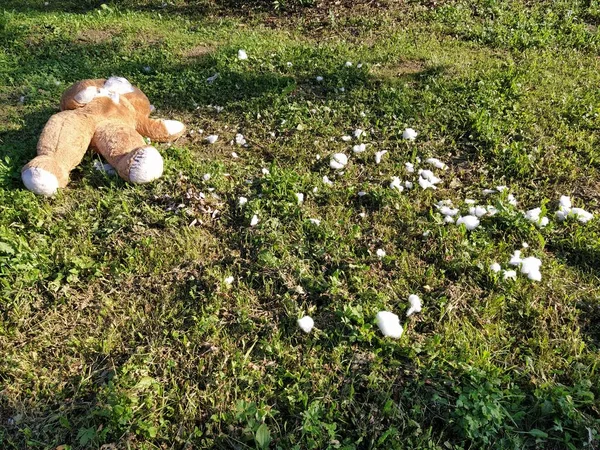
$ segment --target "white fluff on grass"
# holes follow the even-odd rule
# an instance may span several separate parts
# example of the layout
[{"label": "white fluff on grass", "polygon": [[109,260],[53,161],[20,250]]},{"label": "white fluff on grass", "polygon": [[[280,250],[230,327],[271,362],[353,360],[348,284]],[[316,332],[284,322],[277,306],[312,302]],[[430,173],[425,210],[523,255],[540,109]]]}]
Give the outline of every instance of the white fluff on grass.
[{"label": "white fluff on grass", "polygon": [[309,221],[313,224],[318,226],[319,224],[320,226],[321,220],[319,219],[313,218],[309,218]]},{"label": "white fluff on grass", "polygon": [[348,162],[348,158],[345,154],[341,153],[336,153],[331,156],[330,163],[330,167],[333,169],[338,170],[342,169],[346,166]]},{"label": "white fluff on grass", "polygon": [[380,163],[383,156],[384,155],[387,153],[387,150],[384,150],[376,152],[375,157],[375,161],[378,165]]},{"label": "white fluff on grass", "polygon": [[490,270],[495,273],[497,273],[501,271],[501,267],[499,263],[495,262],[490,265]]},{"label": "white fluff on grass", "polygon": [[248,143],[247,142],[245,138],[241,133],[237,133],[235,137],[235,143],[240,146],[244,146]]},{"label": "white fluff on grass", "polygon": [[255,214],[254,214],[251,220],[250,225],[252,227],[256,226],[259,222],[259,219],[257,215]]},{"label": "white fluff on grass", "polygon": [[582,223],[586,223],[593,219],[593,214],[581,208],[576,207],[572,207],[572,203],[570,197],[566,196],[561,196],[559,203],[559,209],[556,213],[556,216],[559,221],[563,221],[568,218],[574,218]]},{"label": "white fluff on grass", "polygon": [[210,135],[205,138],[205,141],[210,144],[214,144],[218,139],[219,136],[217,135]]},{"label": "white fluff on grass", "polygon": [[411,128],[406,128],[403,132],[402,137],[407,140],[412,140],[416,139],[418,133],[413,129]]},{"label": "white fluff on grass", "polygon": [[386,252],[382,249],[377,249],[376,253],[377,257],[381,259],[386,256]]},{"label": "white fluff on grass", "polygon": [[344,135],[341,137],[342,141],[346,142],[351,141],[352,137],[348,135]]},{"label": "white fluff on grass", "polygon": [[323,183],[329,186],[333,186],[333,182],[326,176],[323,176],[323,180],[322,178]]},{"label": "white fluff on grass", "polygon": [[435,174],[430,170],[422,169],[418,171],[420,178],[423,178],[428,181],[432,184],[435,185],[440,183],[441,179],[435,176]]},{"label": "white fluff on grass", "polygon": [[420,177],[419,178],[418,183],[424,190],[429,188],[436,189],[438,188],[432,183],[424,178]]},{"label": "white fluff on grass", "polygon": [[365,151],[366,149],[366,144],[362,143],[353,146],[353,152],[356,153],[361,153]]},{"label": "white fluff on grass", "polygon": [[448,166],[437,158],[429,158],[424,161],[429,164],[430,164],[439,169],[443,169],[444,170],[448,168]]},{"label": "white fluff on grass", "polygon": [[261,171],[263,175],[269,175],[270,173],[269,169],[265,168],[262,168]]},{"label": "white fluff on grass", "polygon": [[497,192],[495,189],[483,189],[482,193],[485,195],[489,195],[494,194]]},{"label": "white fluff on grass", "polygon": [[408,189],[412,189],[413,187],[413,182],[407,180],[407,181],[404,182],[404,187]]},{"label": "white fluff on grass", "polygon": [[469,208],[469,214],[477,217],[481,217],[487,214],[488,212],[487,208],[479,205],[472,207]]},{"label": "white fluff on grass", "polygon": [[511,279],[516,280],[516,278],[517,274],[515,270],[504,270],[503,273],[503,278],[504,280]]},{"label": "white fluff on grass", "polygon": [[310,333],[314,326],[314,320],[309,316],[303,316],[302,318],[297,320],[297,323],[300,328],[306,333]]},{"label": "white fluff on grass", "polygon": [[541,260],[535,257],[527,257],[522,260],[521,267],[521,273],[527,275],[528,279],[535,281],[541,281],[541,275],[540,268],[542,263]]},{"label": "white fluff on grass", "polygon": [[324,78],[321,76],[316,76],[316,81],[318,82],[322,82]]},{"label": "white fluff on grass", "polygon": [[392,177],[392,181],[390,183],[390,188],[397,190],[400,192],[401,192],[405,189],[404,188],[401,183],[401,181],[399,177]]},{"label": "white fluff on grass", "polygon": [[405,168],[408,174],[409,173],[413,173],[414,171],[414,165],[412,163],[408,162],[405,163]]},{"label": "white fluff on grass", "polygon": [[409,316],[415,313],[421,312],[422,308],[422,304],[421,300],[418,295],[412,294],[408,297],[409,304],[410,306],[408,310],[406,315]]},{"label": "white fluff on grass", "polygon": [[444,217],[444,223],[455,223],[455,219],[451,216],[448,215]]},{"label": "white fluff on grass", "polygon": [[364,130],[358,128],[354,130],[353,135],[354,137],[358,139],[359,138],[364,134]]},{"label": "white fluff on grass", "polygon": [[207,174],[204,174],[202,178],[203,178],[204,181],[209,181],[211,178],[211,174],[209,173],[205,173]]},{"label": "white fluff on grass", "polygon": [[345,64],[345,67],[352,67],[353,63],[351,61],[347,61]]},{"label": "white fluff on grass", "polygon": [[475,216],[471,215],[466,215],[468,216],[459,217],[456,222],[457,226],[458,225],[464,224],[466,229],[470,231],[478,227],[480,223],[479,219]]},{"label": "white fluff on grass", "polygon": [[521,257],[521,251],[519,250],[515,250],[509,262],[510,265],[517,266],[521,264],[523,260]]},{"label": "white fluff on grass", "polygon": [[384,336],[389,337],[396,338],[400,338],[403,332],[403,328],[400,324],[399,317],[395,314],[391,312],[387,311],[381,311],[377,313],[376,319],[377,323],[380,330]]},{"label": "white fluff on grass", "polygon": [[239,52],[238,53],[237,56],[239,60],[247,60],[248,58],[247,52],[245,50],[241,49],[237,51]]},{"label": "white fluff on grass", "polygon": [[472,205],[476,203],[476,201],[472,199],[468,199],[468,198],[464,200],[465,204]]},{"label": "white fluff on grass", "polygon": [[544,216],[540,217],[540,216],[542,212],[541,208],[538,207],[527,211],[524,213],[524,217],[529,221],[534,223],[541,227],[543,227],[547,225],[549,221],[547,217]]},{"label": "white fluff on grass", "polygon": [[458,208],[452,208],[448,206],[444,205],[438,207],[438,210],[442,215],[447,216],[455,216],[458,214],[459,210]]},{"label": "white fluff on grass", "polygon": [[234,278],[233,276],[229,276],[224,279],[225,284],[230,285],[234,282]]},{"label": "white fluff on grass", "polygon": [[219,73],[215,73],[214,75],[207,78],[206,81],[206,82],[210,84],[214,83],[219,76]]},{"label": "white fluff on grass", "polygon": [[298,205],[302,204],[304,200],[304,194],[302,193],[296,193],[295,196],[296,196]]},{"label": "white fluff on grass", "polygon": [[518,203],[514,195],[513,194],[509,194],[507,198],[508,199],[508,203],[513,206],[517,206]]},{"label": "white fluff on grass", "polygon": [[245,197],[241,196],[238,200],[238,204],[241,206],[245,205],[248,201],[249,200]]},{"label": "white fluff on grass", "polygon": [[231,155],[234,159],[240,158],[239,157],[239,156],[236,152],[232,152]]}]

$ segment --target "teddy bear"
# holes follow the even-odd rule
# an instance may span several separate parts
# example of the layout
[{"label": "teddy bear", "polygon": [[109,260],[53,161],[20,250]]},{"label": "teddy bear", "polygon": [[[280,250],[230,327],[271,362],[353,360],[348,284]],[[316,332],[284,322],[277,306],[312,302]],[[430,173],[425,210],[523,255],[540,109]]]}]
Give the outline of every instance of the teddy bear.
[{"label": "teddy bear", "polygon": [[147,183],[161,177],[163,170],[163,160],[156,148],[146,143],[143,136],[158,142],[170,142],[181,136],[185,130],[184,124],[175,120],[159,120],[148,118],[153,108],[145,94],[123,77],[112,77],[107,79],[90,79],[77,82],[65,91],[60,102],[61,111],[53,115],[46,124],[38,141],[36,157],[23,167],[21,174],[23,182],[27,189],[39,195],[51,196],[68,184],[70,172],[80,163],[89,147],[100,153],[124,180],[134,183]]}]

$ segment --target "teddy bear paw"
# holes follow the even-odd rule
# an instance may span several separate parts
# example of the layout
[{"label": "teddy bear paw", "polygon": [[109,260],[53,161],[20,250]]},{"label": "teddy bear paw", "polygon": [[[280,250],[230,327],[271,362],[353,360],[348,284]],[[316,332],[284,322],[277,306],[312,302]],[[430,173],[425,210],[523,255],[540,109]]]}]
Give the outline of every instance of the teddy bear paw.
[{"label": "teddy bear paw", "polygon": [[159,152],[153,147],[150,146],[139,149],[133,157],[129,173],[129,180],[133,183],[147,183],[159,178],[162,174],[163,170],[163,160]]},{"label": "teddy bear paw", "polygon": [[175,120],[164,120],[162,121],[166,129],[169,136],[174,136],[179,134],[184,130],[185,126],[182,122]]},{"label": "teddy bear paw", "polygon": [[22,172],[22,179],[26,188],[36,194],[46,196],[52,196],[57,192],[58,186],[58,180],[56,176],[50,172],[38,167],[30,167]]}]

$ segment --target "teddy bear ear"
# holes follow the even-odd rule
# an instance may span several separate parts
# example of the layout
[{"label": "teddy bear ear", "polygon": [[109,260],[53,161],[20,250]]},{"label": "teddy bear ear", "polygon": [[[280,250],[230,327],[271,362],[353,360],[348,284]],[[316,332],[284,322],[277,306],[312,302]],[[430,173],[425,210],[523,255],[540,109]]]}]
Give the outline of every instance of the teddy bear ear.
[{"label": "teddy bear ear", "polygon": [[131,84],[126,78],[113,76],[106,80],[104,87],[106,90],[122,95],[134,92],[134,88]]}]

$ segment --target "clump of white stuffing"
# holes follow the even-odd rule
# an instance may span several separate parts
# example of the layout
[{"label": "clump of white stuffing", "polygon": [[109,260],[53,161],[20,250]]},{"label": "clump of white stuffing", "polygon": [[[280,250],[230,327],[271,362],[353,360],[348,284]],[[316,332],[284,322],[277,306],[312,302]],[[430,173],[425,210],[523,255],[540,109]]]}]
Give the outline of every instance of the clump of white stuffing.
[{"label": "clump of white stuffing", "polygon": [[412,140],[416,139],[418,133],[413,129],[411,128],[407,128],[403,131],[402,138],[408,140]]},{"label": "clump of white stuffing", "polygon": [[306,333],[310,333],[314,326],[314,321],[311,317],[306,315],[299,319],[297,321],[298,326]]},{"label": "clump of white stuffing", "polygon": [[384,336],[389,337],[396,338],[400,338],[403,332],[403,329],[400,323],[399,318],[396,314],[388,311],[381,311],[377,313],[376,320],[377,324],[380,330]]},{"label": "clump of white stuffing", "polygon": [[556,216],[559,221],[563,221],[569,218],[574,218],[582,223],[586,223],[593,219],[593,214],[581,208],[576,207],[572,207],[572,203],[570,197],[566,196],[561,196],[559,203],[559,209],[556,213]]},{"label": "clump of white stuffing", "polygon": [[346,166],[348,162],[348,158],[345,154],[341,153],[336,153],[331,156],[330,163],[330,167],[333,169],[338,170],[342,169]]},{"label": "clump of white stuffing", "polygon": [[421,312],[422,308],[422,303],[420,297],[414,294],[410,294],[408,298],[409,304],[410,306],[408,310],[406,315],[409,316],[415,313]]},{"label": "clump of white stuffing", "polygon": [[476,216],[470,215],[460,217],[456,220],[456,224],[459,225],[464,224],[465,228],[470,231],[476,228],[480,225],[480,221],[479,220]]}]

